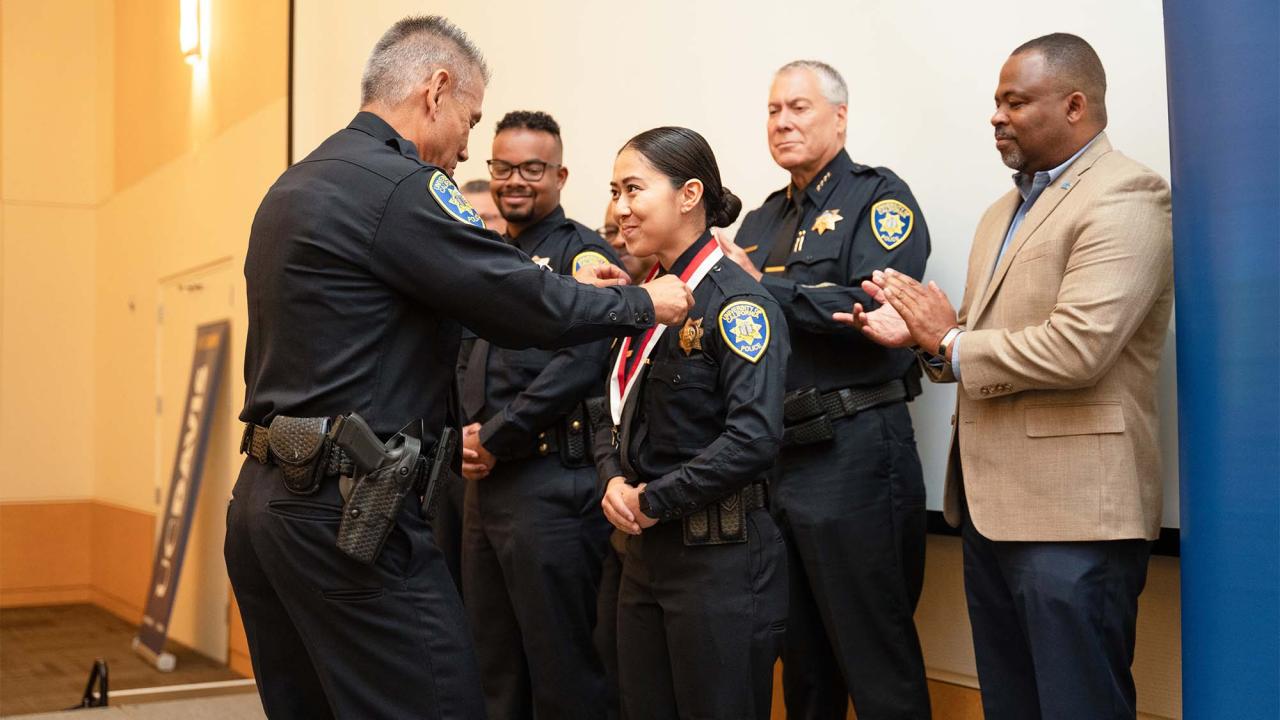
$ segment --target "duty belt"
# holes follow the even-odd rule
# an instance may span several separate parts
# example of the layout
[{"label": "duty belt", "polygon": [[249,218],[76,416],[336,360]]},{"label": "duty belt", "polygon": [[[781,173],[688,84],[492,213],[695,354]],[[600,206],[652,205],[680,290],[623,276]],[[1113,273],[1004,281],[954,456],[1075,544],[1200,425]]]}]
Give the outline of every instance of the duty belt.
[{"label": "duty belt", "polygon": [[763,483],[754,483],[715,502],[709,504],[683,517],[683,543],[688,546],[715,545],[747,542],[746,513],[766,507],[766,491]]},{"label": "duty belt", "polygon": [[813,386],[789,392],[784,398],[784,424],[783,445],[788,446],[814,443],[832,439],[834,434],[831,422],[838,419],[851,416],[870,408],[909,399],[910,395],[903,379],[896,379],[878,386],[842,388],[821,394]]},{"label": "duty belt", "polygon": [[[270,428],[246,422],[241,444],[240,452],[249,456],[263,464],[282,464],[277,461],[277,455],[271,451]],[[330,444],[324,460],[323,473],[327,476],[350,476],[354,474],[354,466],[351,460],[335,445]],[[302,438],[301,443],[308,442]],[[278,441],[277,446],[283,444]]]},{"label": "duty belt", "polygon": [[[330,418],[288,418],[278,415],[270,428],[246,422],[240,451],[261,463],[276,465],[283,470],[285,487],[294,494],[309,495],[319,490],[321,479],[343,477],[350,478],[356,475],[355,463],[329,438]],[[412,488],[415,494],[421,495],[426,489],[427,479],[420,466]]]},{"label": "duty belt", "polygon": [[567,414],[561,417],[556,424],[538,433],[535,440],[527,447],[513,455],[512,459],[523,459],[558,454],[563,464],[570,468],[589,467],[593,465],[592,434],[597,428],[602,427],[603,398],[590,398],[578,404]]}]

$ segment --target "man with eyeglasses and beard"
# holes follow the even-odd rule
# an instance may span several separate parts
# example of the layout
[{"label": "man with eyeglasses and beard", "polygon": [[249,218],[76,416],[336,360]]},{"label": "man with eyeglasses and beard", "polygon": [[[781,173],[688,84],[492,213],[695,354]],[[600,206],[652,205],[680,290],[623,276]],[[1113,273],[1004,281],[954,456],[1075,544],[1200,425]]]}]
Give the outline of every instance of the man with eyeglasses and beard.
[{"label": "man with eyeglasses and beard", "polygon": [[[607,340],[552,352],[538,349],[508,350],[479,339],[471,351],[462,385],[464,428],[464,474],[469,481],[464,514],[463,585],[477,650],[489,718],[603,718],[606,712],[604,672],[593,642],[601,567],[611,528],[599,509],[591,446],[593,417],[604,418],[603,397],[609,344]],[[558,123],[547,113],[520,111],[507,114],[498,124],[489,166],[492,196],[508,226],[503,239],[522,250],[544,271],[574,276],[597,264],[619,265],[615,254],[597,232],[566,217],[559,196],[568,176]]]}]

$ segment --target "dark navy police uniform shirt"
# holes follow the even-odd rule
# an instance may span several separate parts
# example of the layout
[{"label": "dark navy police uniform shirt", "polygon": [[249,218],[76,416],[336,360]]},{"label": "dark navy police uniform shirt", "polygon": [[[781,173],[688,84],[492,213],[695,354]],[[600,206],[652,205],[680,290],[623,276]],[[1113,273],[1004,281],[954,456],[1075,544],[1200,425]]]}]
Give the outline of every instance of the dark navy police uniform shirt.
[{"label": "dark navy police uniform shirt", "polygon": [[[765,477],[780,448],[783,427],[782,402],[789,351],[787,322],[777,304],[762,287],[735,263],[721,259],[694,290],[695,304],[682,328],[669,327],[659,339],[624,410],[617,445],[597,439],[597,467],[602,483],[620,474],[633,483],[648,482],[643,498],[649,516],[664,520],[679,518]],[[676,261],[669,271],[680,275],[706,243],[716,242],[707,232]]]},{"label": "dark navy police uniform shirt", "polygon": [[779,303],[790,326],[793,353],[788,370],[788,390],[814,386],[824,392],[845,387],[878,385],[904,376],[915,362],[911,350],[888,349],[871,342],[858,330],[835,323],[831,318],[833,312],[849,312],[854,301],[870,310],[877,306],[859,286],[874,270],[892,268],[918,279],[922,277],[930,250],[930,240],[925,220],[907,184],[886,168],[874,168],[854,163],[843,149],[801,192],[790,186],[771,194],[760,208],[748,213],[735,239],[764,274],[761,283]]},{"label": "dark navy police uniform shirt", "polygon": [[[538,349],[510,349],[484,343],[470,356],[465,364],[469,369],[484,368],[485,372],[464,376],[462,384],[466,422],[481,422],[480,442],[500,460],[525,455],[537,444],[538,434],[551,428],[585,398],[602,395],[610,345],[608,339],[553,351]],[[547,271],[569,276],[585,265],[608,263],[622,267],[613,250],[595,231],[566,217],[562,207],[557,209],[524,230],[517,238],[504,238],[531,258],[535,265]],[[480,408],[467,407],[471,393],[483,398]]]},{"label": "dark navy police uniform shirt", "polygon": [[635,287],[593,288],[542,269],[496,234],[466,221],[475,214],[445,210],[450,193],[434,194],[429,186],[457,191],[447,177],[419,159],[415,147],[375,114],[363,112],[304,159],[284,172],[267,193],[253,221],[245,267],[249,323],[245,362],[246,400],[240,419],[266,425],[275,415],[330,416],[357,410],[385,438],[413,420],[425,419],[429,444],[446,421],[454,385],[461,323],[504,347],[556,346],[633,333],[653,325],[653,307],[645,291]]}]

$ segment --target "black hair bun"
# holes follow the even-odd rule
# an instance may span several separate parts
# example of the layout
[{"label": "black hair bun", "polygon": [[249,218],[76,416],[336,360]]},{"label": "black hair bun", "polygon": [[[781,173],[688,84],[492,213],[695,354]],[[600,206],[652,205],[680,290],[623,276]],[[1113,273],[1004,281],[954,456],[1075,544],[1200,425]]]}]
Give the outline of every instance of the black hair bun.
[{"label": "black hair bun", "polygon": [[742,208],[742,201],[726,187],[720,187],[720,207],[714,218],[709,218],[708,226],[724,228],[732,224],[738,217]]}]

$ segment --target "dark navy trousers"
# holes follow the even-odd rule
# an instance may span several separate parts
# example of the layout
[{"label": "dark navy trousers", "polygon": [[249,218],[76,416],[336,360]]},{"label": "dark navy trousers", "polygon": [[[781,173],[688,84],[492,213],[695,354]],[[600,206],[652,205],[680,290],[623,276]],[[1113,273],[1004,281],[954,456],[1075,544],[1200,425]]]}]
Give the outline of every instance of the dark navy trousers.
[{"label": "dark navy trousers", "polygon": [[314,496],[291,495],[284,487],[280,469],[246,459],[228,508],[224,556],[246,631],[254,673],[265,712],[270,719],[317,720],[327,718],[470,720],[485,717],[479,673],[462,605],[444,560],[415,498],[407,497],[377,562],[368,566],[345,556],[335,545],[343,508],[337,481],[326,480]]},{"label": "dark navy trousers", "polygon": [[1131,720],[1136,717],[1136,695],[1131,669],[1134,653],[1138,597],[1145,584],[1151,544],[1143,539],[1089,542],[1004,542],[987,539],[974,527],[966,512],[963,528],[964,579],[986,720]]},{"label": "dark navy trousers", "polygon": [[925,489],[910,416],[905,402],[869,409],[833,423],[833,441],[786,448],[780,456],[770,488],[774,514],[786,538],[789,552],[790,606],[783,658],[783,685],[789,720],[844,720],[850,698],[860,720],[929,720],[931,712],[923,658],[913,618],[923,585],[926,539]]},{"label": "dark navy trousers", "polygon": [[605,671],[593,640],[602,567],[611,528],[600,507],[595,468],[565,468],[557,455],[499,462],[488,477],[469,483],[466,494],[462,565],[467,612],[471,620],[488,714],[494,720],[605,720],[607,710]]}]

